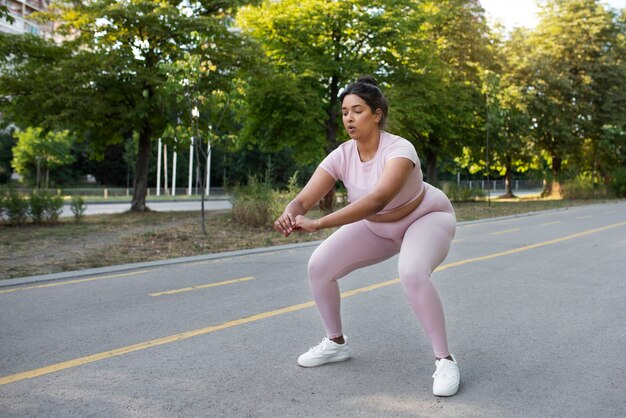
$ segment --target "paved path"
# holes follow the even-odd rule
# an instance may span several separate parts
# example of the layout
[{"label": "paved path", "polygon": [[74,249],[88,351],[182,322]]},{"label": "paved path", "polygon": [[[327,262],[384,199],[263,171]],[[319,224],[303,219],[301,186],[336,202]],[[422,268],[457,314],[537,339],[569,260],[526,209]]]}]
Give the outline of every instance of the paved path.
[{"label": "paved path", "polygon": [[[147,205],[151,210],[158,211],[199,211],[201,208],[201,201],[148,201]],[[92,203],[86,205],[85,215],[106,214],[121,213],[130,210],[130,202],[126,203]],[[232,205],[229,199],[211,199],[205,201],[205,210],[227,210],[232,209]],[[70,205],[64,205],[61,217],[70,217],[74,216],[70,209]]]},{"label": "paved path", "polygon": [[410,310],[396,278],[396,258],[342,278],[344,327],[356,356],[348,362],[311,369],[298,368],[295,358],[324,335],[318,316],[309,296],[305,265],[314,245],[287,246],[228,256],[210,256],[157,265],[147,265],[60,280],[0,287],[0,410],[5,417],[43,416],[48,417],[94,416],[139,417],[536,417],[624,417],[626,410],[626,361],[622,354],[626,337],[626,262],[626,201],[460,225],[450,256],[433,276],[446,307],[450,346],[461,364],[462,384],[457,396],[442,400],[431,396],[432,351]]}]

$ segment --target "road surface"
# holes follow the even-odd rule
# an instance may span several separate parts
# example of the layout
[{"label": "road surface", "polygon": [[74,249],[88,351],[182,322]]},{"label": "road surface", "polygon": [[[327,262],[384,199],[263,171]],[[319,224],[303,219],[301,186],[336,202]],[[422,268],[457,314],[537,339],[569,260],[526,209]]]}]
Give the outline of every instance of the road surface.
[{"label": "road surface", "polygon": [[0,408],[3,417],[71,417],[75,416],[158,417],[623,417],[626,413],[626,362],[623,353],[626,336],[626,201],[621,201],[459,225],[450,256],[433,276],[446,309],[450,348],[459,361],[462,377],[460,392],[452,398],[434,398],[431,393],[434,364],[431,350],[409,307],[397,279],[397,257],[342,278],[344,328],[355,355],[350,361],[311,369],[297,367],[296,357],[323,338],[323,329],[310,297],[306,276],[306,263],[315,246],[307,244],[151,265],[131,266],[98,274],[77,273],[60,280],[0,286]]}]

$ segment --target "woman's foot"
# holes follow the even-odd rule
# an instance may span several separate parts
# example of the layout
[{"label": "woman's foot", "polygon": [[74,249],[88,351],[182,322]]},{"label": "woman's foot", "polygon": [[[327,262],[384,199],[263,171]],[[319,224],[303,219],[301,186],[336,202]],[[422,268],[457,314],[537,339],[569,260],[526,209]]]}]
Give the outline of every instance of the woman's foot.
[{"label": "woman's foot", "polygon": [[436,396],[440,396],[444,397],[451,396],[457,393],[460,382],[460,372],[456,360],[452,354],[449,357],[436,360],[435,364],[436,366],[436,370],[432,377],[434,378],[433,389],[433,394]]},{"label": "woman's foot", "polygon": [[344,336],[344,344],[339,344],[325,337],[322,342],[305,353],[298,358],[298,364],[303,367],[316,367],[327,363],[344,361],[351,358],[351,351],[347,343],[347,337]]}]

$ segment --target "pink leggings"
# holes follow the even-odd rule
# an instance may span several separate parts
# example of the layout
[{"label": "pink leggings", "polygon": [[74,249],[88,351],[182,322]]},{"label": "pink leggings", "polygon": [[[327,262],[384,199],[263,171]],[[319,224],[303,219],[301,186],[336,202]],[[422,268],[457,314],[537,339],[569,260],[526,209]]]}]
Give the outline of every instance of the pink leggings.
[{"label": "pink leggings", "polygon": [[356,269],[378,263],[400,253],[398,266],[400,279],[411,306],[431,342],[436,357],[442,358],[449,355],[446,333],[444,311],[438,294],[429,276],[446,258],[455,232],[456,220],[452,206],[445,194],[433,186],[425,184],[426,189],[424,199],[414,211],[402,219],[391,223],[377,223],[364,220],[343,226],[328,238],[315,250],[310,259],[308,269],[311,290],[329,338],[343,336],[340,312],[340,293],[337,280]]}]

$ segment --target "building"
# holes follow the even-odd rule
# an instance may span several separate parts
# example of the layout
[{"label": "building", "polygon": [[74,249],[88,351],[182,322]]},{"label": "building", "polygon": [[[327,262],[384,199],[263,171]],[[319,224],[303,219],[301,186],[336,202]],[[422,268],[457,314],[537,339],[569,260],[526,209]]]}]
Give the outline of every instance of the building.
[{"label": "building", "polygon": [[48,6],[48,0],[0,0],[0,4],[7,7],[10,15],[14,20],[13,24],[0,17],[0,33],[22,34],[29,33],[47,38],[52,37],[53,27],[53,23],[41,23],[28,18],[33,13],[46,10]]}]

